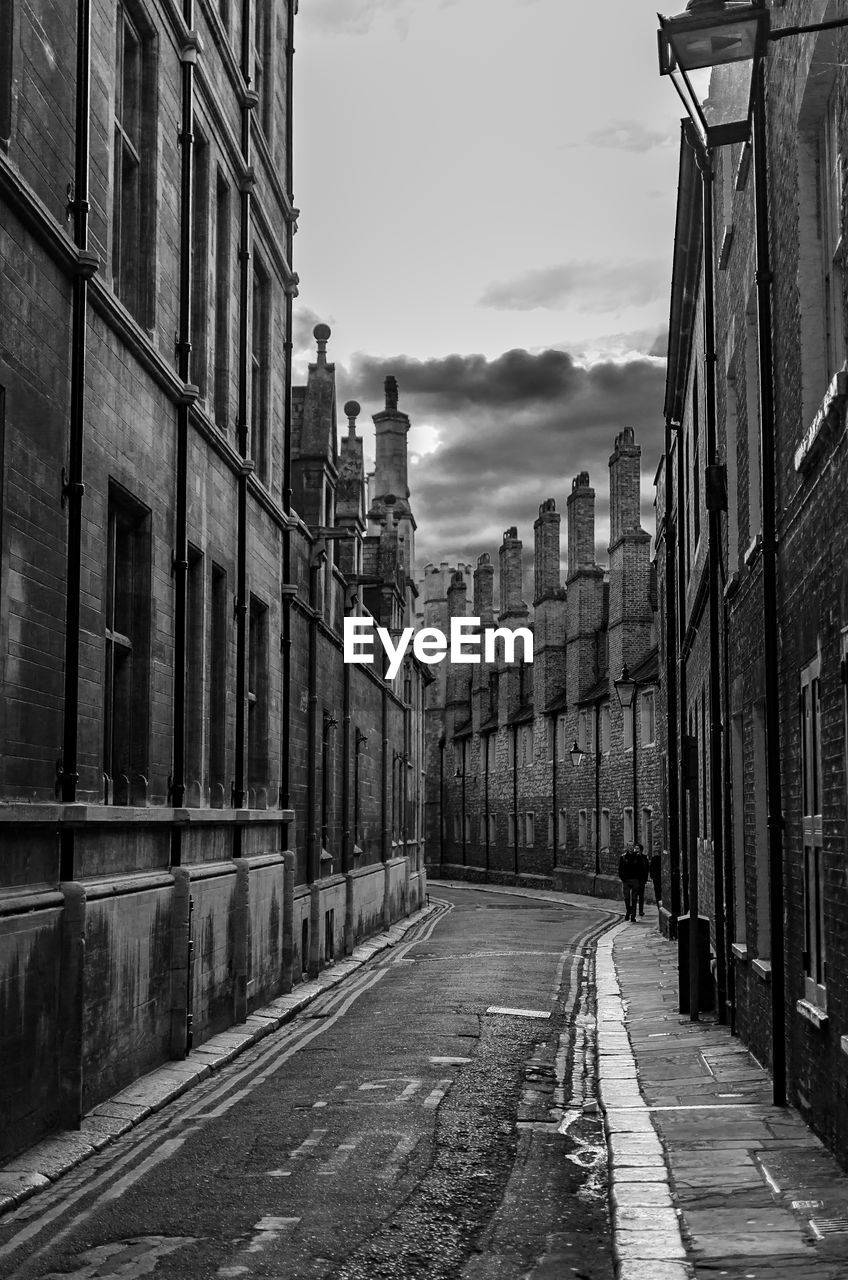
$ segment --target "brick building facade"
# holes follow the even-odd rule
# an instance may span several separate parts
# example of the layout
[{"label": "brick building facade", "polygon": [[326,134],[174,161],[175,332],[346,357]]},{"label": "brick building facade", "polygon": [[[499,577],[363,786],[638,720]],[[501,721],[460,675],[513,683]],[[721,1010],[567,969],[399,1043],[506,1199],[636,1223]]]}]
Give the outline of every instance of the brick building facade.
[{"label": "brick building facade", "polygon": [[291,68],[294,3],[132,0],[106,4],[34,2],[3,6],[0,21],[0,757],[0,1150],[21,1147],[55,1124],[67,1124],[131,1078],[229,1025],[420,901],[422,672],[408,662],[394,682],[342,662],[341,619],[353,607],[395,627],[412,615],[412,518],[405,481],[406,430],[394,386],[377,418],[377,468],[369,504],[353,404],[346,437],[337,443],[334,370],[326,358],[327,326],[315,327],[319,348],[305,387],[291,388],[292,238],[297,212],[291,200]]},{"label": "brick building facade", "polygon": [[[661,779],[662,727],[657,717],[656,597],[649,536],[640,526],[640,448],[630,427],[618,434],[610,461],[611,526],[608,570],[595,562],[595,495],[586,472],[575,477],[567,502],[567,573],[563,584],[560,563],[561,517],[553,498],[541,504],[534,528],[533,612],[523,600],[523,549],[516,528],[506,530],[499,552],[499,600],[495,606],[494,568],[488,555],[481,556],[475,568],[427,565],[423,573],[424,624],[448,632],[453,616],[479,617],[483,630],[529,628],[533,636],[533,665],[522,664],[520,639],[512,662],[498,641],[495,661],[477,665],[441,664],[426,696],[427,809],[427,856],[430,872],[524,884],[550,884],[586,892],[619,892],[617,861],[625,844],[638,840],[649,853],[660,852],[664,830]],[[632,708],[624,711],[614,686],[625,665],[638,686]]]},{"label": "brick building facade", "polygon": [[[831,30],[790,36],[771,48],[764,65],[764,128],[758,169],[750,141],[715,149],[705,202],[698,156],[685,127],[681,149],[666,406],[667,448],[658,476],[658,567],[662,606],[661,665],[667,676],[672,828],[667,867],[680,911],[691,903],[691,867],[697,867],[700,914],[707,918],[718,1011],[775,1072],[776,1094],[786,1094],[839,1155],[848,1150],[848,886],[845,873],[848,790],[848,458],[843,178],[848,138],[848,31]],[[845,4],[789,0],[771,15],[773,29],[848,16]],[[714,545],[716,620],[711,629],[710,542]],[[688,744],[690,774],[679,769]],[[769,623],[772,598],[778,626]]]}]

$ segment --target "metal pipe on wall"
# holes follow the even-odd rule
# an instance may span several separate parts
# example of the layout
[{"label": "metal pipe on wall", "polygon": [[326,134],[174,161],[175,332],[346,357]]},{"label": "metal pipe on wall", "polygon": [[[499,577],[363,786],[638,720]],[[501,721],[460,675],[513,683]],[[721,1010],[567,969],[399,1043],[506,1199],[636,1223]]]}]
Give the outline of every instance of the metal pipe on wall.
[{"label": "metal pipe on wall", "polygon": [[[285,810],[291,808],[291,726],[292,710],[291,687],[291,620],[292,598],[291,533],[284,529],[283,536],[281,619],[282,683],[281,698],[281,761],[279,807]],[[294,282],[285,290],[284,385],[283,401],[284,423],[283,458],[283,510],[287,517],[291,516],[292,484],[292,331]],[[293,206],[293,73],[295,0],[287,0],[286,97],[286,155],[285,164],[286,192],[289,202]],[[288,218],[286,228],[286,254],[288,266],[292,270],[293,248],[293,218]],[[288,828],[280,828],[283,842],[288,843]]]},{"label": "metal pipe on wall", "polygon": [[776,540],[775,410],[774,405],[771,285],[772,281],[768,211],[765,59],[759,65],[753,112],[753,150],[759,362],[761,486],[766,778],[767,783],[771,960],[773,1098],[775,1105],[786,1105],[786,1021],[785,998],[783,824],[779,709],[778,620]]},{"label": "metal pipe on wall", "polygon": [[704,373],[706,400],[706,437],[705,498],[708,516],[708,620],[710,657],[709,676],[709,707],[710,725],[709,768],[710,787],[709,796],[710,831],[712,844],[717,998],[719,1022],[724,1023],[727,1017],[727,959],[725,941],[723,790],[720,784],[724,738],[720,657],[723,646],[721,623],[722,604],[719,574],[722,505],[717,438],[713,190],[714,178],[712,155],[698,152],[702,190],[704,302]]},{"label": "metal pipe on wall", "polygon": [[[189,395],[186,389],[191,380],[191,335],[193,274],[192,268],[193,180],[194,158],[194,70],[197,49],[192,45],[181,50],[181,126],[179,136],[181,151],[180,196],[180,233],[179,308],[176,346],[178,374],[185,387],[177,408],[176,435],[176,488],[175,539],[172,564],[175,594],[174,605],[174,664],[172,740],[172,770],[169,786],[170,802],[175,808],[183,805],[186,791],[185,764],[186,714],[187,612],[188,545],[187,540],[188,472],[188,439],[190,406],[194,397]],[[172,863],[177,866],[181,859],[179,830],[175,828],[172,837]],[[190,32],[193,25],[193,0],[184,0],[183,17]]]},{"label": "metal pipe on wall", "polygon": [[[79,255],[72,282],[71,323],[70,410],[67,471],[63,475],[62,499],[68,510],[64,671],[64,709],[62,759],[56,773],[62,802],[76,803],[79,778],[78,756],[82,524],[84,472],[88,282],[99,261],[88,249],[89,201],[91,57],[90,52],[90,0],[79,0],[77,13],[76,101],[75,106],[75,164],[73,186],[69,193],[69,207],[74,223],[74,242]],[[74,833],[71,829],[62,832],[60,851],[60,879],[67,882],[74,878]]]}]

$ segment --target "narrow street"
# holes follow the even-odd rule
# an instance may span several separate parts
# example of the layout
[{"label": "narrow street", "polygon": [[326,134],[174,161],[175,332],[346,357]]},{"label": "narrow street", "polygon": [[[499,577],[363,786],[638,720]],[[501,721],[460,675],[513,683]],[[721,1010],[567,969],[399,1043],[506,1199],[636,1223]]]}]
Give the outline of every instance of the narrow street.
[{"label": "narrow street", "polygon": [[376,1277],[551,1278],[606,1280],[613,1275],[603,1134],[595,1104],[594,941],[611,920],[606,911],[453,887],[438,890],[437,910],[396,947],[318,1001],[293,1022],[9,1215],[0,1226],[0,1275],[24,1279],[59,1276],[84,1278],[285,1276],[371,1280]]}]

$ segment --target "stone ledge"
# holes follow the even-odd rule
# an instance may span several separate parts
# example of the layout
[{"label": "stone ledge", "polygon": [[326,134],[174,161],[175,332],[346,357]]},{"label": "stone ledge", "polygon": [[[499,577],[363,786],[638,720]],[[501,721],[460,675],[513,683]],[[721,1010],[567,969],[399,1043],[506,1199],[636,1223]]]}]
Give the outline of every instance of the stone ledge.
[{"label": "stone ledge", "polygon": [[826,1011],[813,1003],[804,999],[801,999],[796,1002],[796,1010],[804,1020],[808,1022],[818,1030],[823,1030],[829,1025],[829,1017]]}]

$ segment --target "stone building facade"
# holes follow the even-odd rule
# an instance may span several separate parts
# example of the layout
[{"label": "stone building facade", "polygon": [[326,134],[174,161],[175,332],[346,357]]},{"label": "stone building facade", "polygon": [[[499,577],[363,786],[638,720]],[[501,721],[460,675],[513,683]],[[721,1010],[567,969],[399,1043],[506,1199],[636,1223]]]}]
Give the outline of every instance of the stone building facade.
[{"label": "stone building facade", "polygon": [[[534,525],[533,609],[523,600],[523,547],[516,528],[506,530],[499,550],[497,603],[495,597],[495,567],[485,553],[474,568],[427,565],[423,574],[424,624],[448,632],[453,617],[479,617],[483,635],[499,628],[532,630],[533,665],[521,663],[522,642],[517,639],[513,661],[499,640],[492,663],[439,665],[426,697],[427,807],[427,857],[430,873],[514,883],[554,885],[586,892],[619,892],[617,862],[624,845],[639,840],[650,854],[661,850],[664,830],[661,780],[662,726],[657,715],[656,598],[649,536],[640,523],[640,448],[630,427],[618,434],[610,461],[611,526],[608,569],[595,562],[595,493],[586,472],[575,477],[567,501],[567,569],[564,583],[561,570],[561,515],[553,498],[542,503]],[[633,707],[624,711],[614,685],[625,666],[637,685]]]},{"label": "stone building facade", "polygon": [[327,326],[317,326],[318,351],[304,388],[291,388],[292,240],[297,213],[291,197],[293,3],[129,0],[106,4],[4,5],[0,19],[0,833],[0,1150],[20,1148],[54,1125],[74,1125],[82,1112],[164,1058],[180,1056],[421,901],[422,672],[409,664],[392,684],[375,668],[351,668],[342,662],[341,619],[352,607],[394,627],[411,615],[415,596],[410,569],[414,523],[404,482],[407,420],[393,390],[378,418],[377,470],[369,505],[353,404],[346,438],[337,443],[334,371],[326,358]]},{"label": "stone building facade", "polygon": [[[848,1150],[848,882],[845,875],[848,815],[848,486],[846,284],[841,252],[845,227],[843,172],[848,140],[847,31],[795,34],[771,48],[764,65],[764,121],[758,168],[750,141],[715,149],[704,200],[700,160],[685,127],[681,147],[666,408],[666,450],[658,475],[658,568],[662,610],[661,668],[667,675],[671,829],[667,870],[679,911],[690,908],[695,873],[699,914],[709,922],[709,954],[718,1013],[774,1072],[776,1097],[788,1097],[839,1155]],[[808,24],[848,15],[844,5],[789,0],[771,15],[773,26]]]}]

